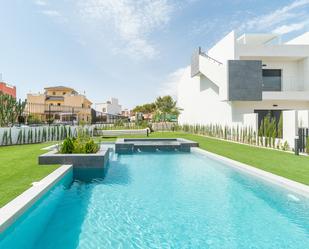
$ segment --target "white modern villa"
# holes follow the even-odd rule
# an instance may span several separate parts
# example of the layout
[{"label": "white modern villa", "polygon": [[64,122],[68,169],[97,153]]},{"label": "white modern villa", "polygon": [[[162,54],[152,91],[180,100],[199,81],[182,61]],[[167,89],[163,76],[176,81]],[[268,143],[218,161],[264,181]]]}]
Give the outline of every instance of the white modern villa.
[{"label": "white modern villa", "polygon": [[281,37],[275,34],[245,34],[238,36],[232,31],[205,53],[200,48],[193,53],[191,64],[186,70],[178,85],[178,104],[183,110],[179,118],[180,124],[193,124],[250,125],[256,128],[260,120],[271,110],[272,115],[278,117],[282,111],[295,110],[303,119],[301,123],[308,126],[309,94],[309,32],[284,43],[281,42]]},{"label": "white modern villa", "polygon": [[101,112],[105,114],[118,115],[120,115],[122,111],[122,107],[119,103],[118,99],[116,98],[111,98],[111,99],[103,103],[96,103],[95,106],[95,110],[99,112]]},{"label": "white modern villa", "polygon": [[103,118],[104,122],[111,123],[112,123],[116,120],[121,117],[122,111],[122,107],[119,103],[118,99],[116,98],[111,98],[111,99],[103,103],[96,103],[94,108],[97,113],[97,116],[101,116]]}]

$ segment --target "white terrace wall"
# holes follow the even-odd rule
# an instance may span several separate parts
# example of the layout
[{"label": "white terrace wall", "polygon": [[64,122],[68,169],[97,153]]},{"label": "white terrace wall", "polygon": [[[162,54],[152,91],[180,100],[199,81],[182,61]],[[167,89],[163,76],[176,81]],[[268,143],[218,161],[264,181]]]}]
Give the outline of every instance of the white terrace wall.
[{"label": "white terrace wall", "polygon": [[300,110],[302,111],[298,111],[298,126],[301,127],[305,128],[309,128],[309,110]]},{"label": "white terrace wall", "polygon": [[298,124],[298,112],[295,110],[292,110],[288,111],[283,111],[283,141],[287,141],[291,149],[293,149],[295,146],[295,139],[297,134]]},{"label": "white terrace wall", "polygon": [[298,128],[302,127],[307,128],[309,128],[309,111],[307,110],[292,110],[288,111],[283,111],[283,141],[287,141],[291,149],[295,149],[295,139],[298,135]]}]

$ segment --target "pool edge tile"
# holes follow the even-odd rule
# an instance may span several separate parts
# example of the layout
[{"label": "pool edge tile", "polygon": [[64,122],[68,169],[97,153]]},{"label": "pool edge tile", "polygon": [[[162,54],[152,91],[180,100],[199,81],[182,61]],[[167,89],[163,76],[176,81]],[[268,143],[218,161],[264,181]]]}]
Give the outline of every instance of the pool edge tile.
[{"label": "pool edge tile", "polygon": [[13,223],[32,205],[43,195],[63,177],[68,171],[73,169],[73,165],[63,165],[48,175],[28,189],[8,203],[0,209],[0,233],[4,232],[9,226]]}]

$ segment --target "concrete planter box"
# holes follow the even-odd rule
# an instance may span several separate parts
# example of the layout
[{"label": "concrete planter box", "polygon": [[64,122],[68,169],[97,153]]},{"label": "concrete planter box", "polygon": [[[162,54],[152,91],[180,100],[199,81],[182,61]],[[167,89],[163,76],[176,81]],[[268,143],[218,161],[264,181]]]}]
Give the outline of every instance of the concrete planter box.
[{"label": "concrete planter box", "polygon": [[69,165],[73,165],[74,168],[103,168],[104,166],[107,162],[109,158],[109,149],[102,149],[102,148],[95,154],[58,154],[58,151],[54,150],[39,156],[38,160],[40,165],[56,164]]}]

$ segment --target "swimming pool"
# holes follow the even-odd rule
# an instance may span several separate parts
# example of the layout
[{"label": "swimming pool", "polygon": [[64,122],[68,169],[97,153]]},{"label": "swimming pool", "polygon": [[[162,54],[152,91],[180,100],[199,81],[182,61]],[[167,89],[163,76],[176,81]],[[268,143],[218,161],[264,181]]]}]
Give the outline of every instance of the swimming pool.
[{"label": "swimming pool", "polygon": [[0,248],[28,249],[59,248],[193,248],[293,248],[309,248],[309,202],[306,198],[225,165],[196,152],[188,153],[170,153],[138,153],[127,155],[112,155],[106,172],[101,172],[101,178],[88,183],[75,180],[70,186],[57,184],[39,203],[25,214],[22,220],[12,226],[0,240]]}]

